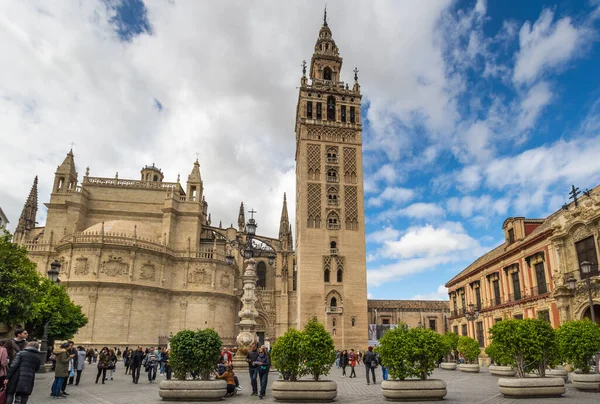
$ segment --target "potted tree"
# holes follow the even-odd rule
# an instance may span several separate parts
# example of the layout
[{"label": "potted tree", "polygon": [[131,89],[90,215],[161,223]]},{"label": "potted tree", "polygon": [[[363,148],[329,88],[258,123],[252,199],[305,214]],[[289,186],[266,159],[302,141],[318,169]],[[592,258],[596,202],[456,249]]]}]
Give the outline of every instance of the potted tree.
[{"label": "potted tree", "polygon": [[600,374],[590,374],[590,363],[595,353],[600,351],[600,326],[587,320],[571,321],[567,322],[560,326],[556,332],[559,352],[562,358],[574,366],[575,371],[570,377],[574,387],[580,390],[600,390]]},{"label": "potted tree", "polygon": [[[284,380],[276,380],[272,386],[273,397],[277,400],[291,402],[295,401],[324,402],[333,401],[337,395],[337,384],[330,380],[321,380],[321,376],[327,376],[335,359],[335,349],[333,341],[330,335],[316,318],[312,318],[306,325],[303,332],[291,329],[275,341],[271,355],[273,365],[284,376]],[[297,380],[303,376],[311,376],[311,380]]]},{"label": "potted tree", "polygon": [[465,363],[460,365],[459,368],[462,372],[477,373],[480,371],[480,367],[478,363],[478,358],[481,352],[480,346],[478,341],[470,337],[466,336],[461,336],[458,341],[457,348],[459,353],[464,357]]},{"label": "potted tree", "polygon": [[496,376],[509,377],[514,377],[517,371],[511,366],[506,364],[511,362],[511,358],[504,356],[506,352],[504,352],[498,348],[498,344],[492,341],[492,343],[486,347],[485,352],[489,356],[490,356],[493,364],[489,366],[489,373]]},{"label": "potted tree", "polygon": [[390,401],[403,401],[440,400],[447,395],[446,383],[442,380],[428,378],[436,367],[438,359],[443,356],[446,350],[441,336],[430,329],[420,328],[409,329],[405,324],[401,324],[397,328],[387,331],[376,348],[376,352],[380,355],[382,364],[388,369],[389,379],[382,382],[382,391],[385,398]]},{"label": "potted tree", "polygon": [[442,340],[444,344],[445,350],[444,361],[440,365],[440,369],[450,370],[454,370],[457,368],[458,352],[457,348],[458,344],[459,336],[453,332],[449,332],[442,336]]},{"label": "potted tree", "polygon": [[225,396],[227,389],[226,382],[222,380],[210,380],[221,354],[222,342],[218,334],[212,329],[205,329],[196,331],[188,330],[183,330],[174,335],[170,342],[171,352],[169,362],[173,370],[174,380],[165,380],[160,383],[159,395],[163,400],[172,401],[219,401]]},{"label": "potted tree", "polygon": [[[503,320],[490,328],[490,337],[494,345],[493,352],[516,369],[517,378],[500,378],[498,382],[499,390],[504,396],[517,398],[532,397],[558,397],[565,393],[565,384],[563,378],[545,378],[547,368],[555,363],[557,358],[557,349],[555,333],[551,326],[543,320],[533,319],[518,320]],[[539,377],[526,377],[529,373],[533,373]]]}]

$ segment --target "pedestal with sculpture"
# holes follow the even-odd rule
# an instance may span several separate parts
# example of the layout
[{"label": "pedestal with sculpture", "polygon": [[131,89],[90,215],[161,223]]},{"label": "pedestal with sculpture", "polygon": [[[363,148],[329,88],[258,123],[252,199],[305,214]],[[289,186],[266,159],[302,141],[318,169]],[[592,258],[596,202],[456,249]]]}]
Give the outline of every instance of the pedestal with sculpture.
[{"label": "pedestal with sculpture", "polygon": [[251,258],[245,261],[247,266],[242,277],[244,283],[242,301],[242,308],[238,314],[241,319],[239,326],[239,333],[236,339],[237,345],[237,350],[233,359],[234,367],[237,368],[247,365],[246,360],[246,356],[252,344],[258,341],[256,331],[258,312],[255,306],[257,300],[255,292],[257,276],[255,269],[255,260]]}]

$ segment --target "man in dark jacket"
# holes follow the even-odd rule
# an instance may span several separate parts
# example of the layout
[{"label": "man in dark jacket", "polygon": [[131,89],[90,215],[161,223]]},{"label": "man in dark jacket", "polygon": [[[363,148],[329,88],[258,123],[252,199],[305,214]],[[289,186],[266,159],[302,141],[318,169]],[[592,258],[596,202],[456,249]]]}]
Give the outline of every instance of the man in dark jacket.
[{"label": "man in dark jacket", "polygon": [[140,376],[140,372],[143,360],[146,355],[145,354],[141,346],[138,346],[137,350],[131,354],[131,371],[133,383],[137,384]]},{"label": "man in dark jacket", "polygon": [[251,396],[258,396],[258,389],[257,380],[259,368],[255,363],[257,359],[259,354],[256,343],[253,343],[250,350],[247,355],[246,360],[249,366],[249,372],[251,381],[252,391]]},{"label": "man in dark jacket", "polygon": [[373,384],[376,384],[375,371],[378,365],[377,357],[375,352],[373,351],[373,347],[369,345],[368,350],[364,355],[363,362],[365,364],[367,384],[369,385],[370,383],[369,371],[372,374]]},{"label": "man in dark jacket", "polygon": [[35,374],[38,370],[40,366],[39,345],[37,342],[33,341],[28,343],[23,351],[17,356],[8,372],[5,384],[7,387],[7,404],[12,404],[15,394],[21,398],[21,404],[26,404],[33,390],[35,379]]},{"label": "man in dark jacket", "polygon": [[14,333],[15,337],[13,340],[14,344],[18,347],[18,351],[22,351],[25,347],[27,343],[28,332],[22,328],[21,329],[20,327],[15,329]]}]

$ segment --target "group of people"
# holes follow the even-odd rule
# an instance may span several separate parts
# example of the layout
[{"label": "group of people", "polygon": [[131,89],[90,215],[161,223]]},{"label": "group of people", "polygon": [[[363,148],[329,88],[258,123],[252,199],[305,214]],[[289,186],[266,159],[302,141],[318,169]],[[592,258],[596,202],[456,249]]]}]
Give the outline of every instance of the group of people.
[{"label": "group of people", "polygon": [[369,346],[363,357],[360,351],[356,352],[352,349],[348,350],[336,351],[336,367],[342,369],[342,377],[346,377],[346,369],[349,365],[351,370],[350,373],[349,378],[356,378],[355,366],[361,363],[362,360],[366,370],[366,375],[367,385],[371,384],[371,377],[373,384],[376,384],[375,368],[381,366],[383,380],[388,380],[388,373],[387,368],[383,365],[379,354],[375,353],[372,346]]},{"label": "group of people", "polygon": [[[245,359],[248,365],[249,372],[252,391],[250,396],[258,396],[261,400],[265,397],[271,363],[270,356],[268,348],[264,345],[259,348],[257,343],[253,343]],[[221,356],[218,366],[217,364],[216,378],[225,380],[227,384],[227,391],[225,397],[229,397],[235,395],[238,391],[242,390],[237,377],[234,372],[233,362],[233,355],[229,350],[225,349],[221,352]],[[260,390],[258,384],[260,380]]]},{"label": "group of people", "polygon": [[160,375],[165,375],[167,380],[170,380],[172,376],[172,369],[169,362],[170,354],[170,349],[164,348],[158,348],[150,347],[145,350],[139,345],[136,350],[130,349],[127,346],[123,352],[123,359],[125,370],[125,374],[131,374],[133,383],[138,384],[142,366],[148,376],[148,383],[155,383],[158,369]]},{"label": "group of people", "polygon": [[20,399],[21,404],[26,404],[34,388],[35,374],[38,370],[41,363],[39,349],[39,345],[36,341],[27,342],[28,332],[21,328],[17,328],[14,332],[14,338],[0,340],[0,388],[6,389],[6,404],[12,404],[17,395]]}]

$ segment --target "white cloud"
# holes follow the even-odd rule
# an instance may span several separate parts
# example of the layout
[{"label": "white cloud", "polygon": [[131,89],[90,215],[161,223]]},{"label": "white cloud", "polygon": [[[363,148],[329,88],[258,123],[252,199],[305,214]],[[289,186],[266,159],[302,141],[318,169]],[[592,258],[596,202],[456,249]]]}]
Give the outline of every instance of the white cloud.
[{"label": "white cloud", "polygon": [[545,71],[563,64],[571,59],[584,32],[574,27],[569,17],[564,17],[553,24],[554,12],[549,9],[545,9],[533,26],[528,20],[522,27],[519,34],[520,49],[516,56],[516,60],[513,78],[515,82],[520,84],[533,82]]},{"label": "white cloud", "polygon": [[521,112],[518,121],[517,128],[520,130],[525,130],[533,127],[544,107],[550,103],[553,95],[547,82],[540,82],[529,89],[526,97],[521,100],[520,105]]},{"label": "white cloud", "polygon": [[447,301],[448,299],[448,289],[443,285],[439,285],[436,291],[424,294],[419,294],[412,297],[411,300],[443,300]]},{"label": "white cloud", "polygon": [[481,167],[477,165],[473,165],[469,166],[465,166],[459,171],[455,177],[459,187],[467,191],[471,191],[477,188],[481,182],[482,178]]},{"label": "white cloud", "polygon": [[376,197],[372,197],[368,199],[367,204],[369,206],[378,207],[382,206],[386,202],[392,202],[395,204],[400,204],[406,202],[414,197],[414,190],[400,187],[395,187],[391,186],[386,188],[383,192]]},{"label": "white cloud", "polygon": [[484,213],[488,215],[505,214],[510,204],[510,199],[502,198],[495,200],[489,195],[482,195],[477,197],[470,196],[458,197],[452,197],[447,200],[447,207],[448,211],[459,214],[464,218],[470,218],[477,213]]},{"label": "white cloud", "polygon": [[445,211],[435,203],[426,203],[418,202],[410,205],[398,211],[399,215],[411,218],[420,219],[425,219],[429,218],[431,219],[436,217],[445,215]]},{"label": "white cloud", "polygon": [[382,229],[383,230],[376,231],[367,235],[367,242],[372,242],[381,244],[382,243],[389,240],[393,240],[399,237],[400,231],[388,226]]}]

